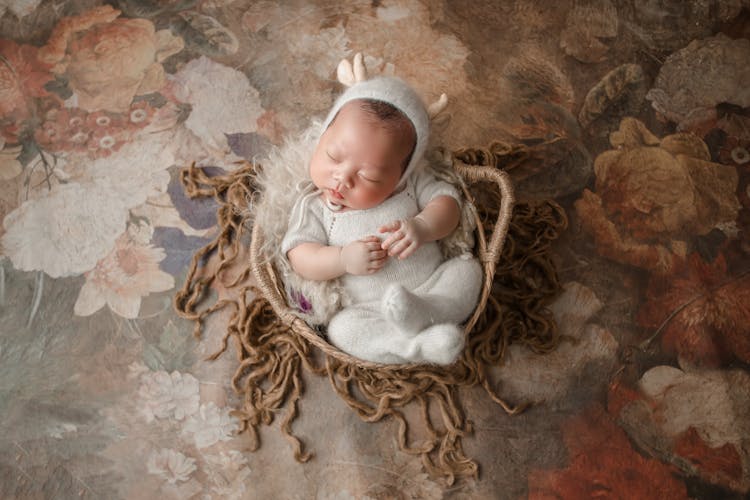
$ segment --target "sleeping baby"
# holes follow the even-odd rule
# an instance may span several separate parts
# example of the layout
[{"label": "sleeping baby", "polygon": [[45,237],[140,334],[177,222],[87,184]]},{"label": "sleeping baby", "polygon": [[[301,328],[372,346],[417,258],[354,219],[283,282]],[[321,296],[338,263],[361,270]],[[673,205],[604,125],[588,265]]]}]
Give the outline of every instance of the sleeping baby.
[{"label": "sleeping baby", "polygon": [[482,269],[476,258],[469,254],[445,260],[437,242],[452,233],[460,221],[462,200],[454,186],[419,168],[429,137],[429,114],[416,92],[402,80],[389,76],[354,82],[335,103],[323,125],[324,130],[309,161],[310,188],[295,201],[281,249],[295,273],[307,280],[340,280],[349,298],[349,304],[334,315],[326,327],[329,343],[358,358],[381,363],[429,363],[445,365],[455,362],[463,347],[463,334],[459,324],[467,319],[476,306],[482,282]]}]

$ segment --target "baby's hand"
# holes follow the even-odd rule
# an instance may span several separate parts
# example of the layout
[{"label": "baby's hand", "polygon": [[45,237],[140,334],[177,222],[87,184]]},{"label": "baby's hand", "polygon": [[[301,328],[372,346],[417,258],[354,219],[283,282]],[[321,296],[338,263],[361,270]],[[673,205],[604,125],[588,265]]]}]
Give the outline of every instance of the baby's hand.
[{"label": "baby's hand", "polygon": [[425,222],[418,217],[407,219],[394,221],[380,227],[379,232],[383,233],[388,232],[392,233],[381,245],[384,250],[388,251],[388,255],[401,259],[405,259],[414,253],[426,240],[428,229]]},{"label": "baby's hand", "polygon": [[387,258],[387,254],[385,250],[381,248],[381,239],[373,235],[348,244],[342,247],[340,255],[341,261],[347,273],[357,275],[363,275],[372,274],[380,270],[384,265]]}]

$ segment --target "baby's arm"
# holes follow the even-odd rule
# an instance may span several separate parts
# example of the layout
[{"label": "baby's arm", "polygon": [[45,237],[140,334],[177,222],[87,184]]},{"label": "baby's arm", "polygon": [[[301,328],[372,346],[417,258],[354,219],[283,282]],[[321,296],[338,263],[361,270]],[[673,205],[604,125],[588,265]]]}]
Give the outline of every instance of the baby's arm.
[{"label": "baby's arm", "polygon": [[319,281],[335,279],[345,274],[365,275],[375,273],[383,267],[386,261],[387,255],[386,251],[381,248],[381,240],[376,236],[371,236],[352,242],[342,247],[336,246],[329,246],[311,242],[302,243],[288,251],[287,256],[292,267],[300,276],[306,279]]},{"label": "baby's arm", "polygon": [[446,195],[440,195],[429,201],[422,211],[413,218],[393,221],[380,227],[380,233],[390,232],[392,233],[381,245],[384,250],[388,251],[388,255],[404,259],[410,256],[424,243],[439,240],[449,235],[457,226],[460,220],[461,213],[458,203],[453,197]]}]

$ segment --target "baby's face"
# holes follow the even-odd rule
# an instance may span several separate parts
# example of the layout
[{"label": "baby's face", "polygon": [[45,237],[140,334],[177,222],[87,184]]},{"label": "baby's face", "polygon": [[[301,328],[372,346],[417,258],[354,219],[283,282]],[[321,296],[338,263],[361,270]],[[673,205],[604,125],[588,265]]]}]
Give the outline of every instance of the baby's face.
[{"label": "baby's face", "polygon": [[313,183],[319,188],[330,203],[351,209],[367,209],[379,205],[393,193],[399,181],[404,168],[404,163],[413,146],[413,137],[399,133],[380,124],[375,117],[360,108],[360,104],[354,101],[343,106],[331,125],[322,135],[310,162],[310,173]]}]

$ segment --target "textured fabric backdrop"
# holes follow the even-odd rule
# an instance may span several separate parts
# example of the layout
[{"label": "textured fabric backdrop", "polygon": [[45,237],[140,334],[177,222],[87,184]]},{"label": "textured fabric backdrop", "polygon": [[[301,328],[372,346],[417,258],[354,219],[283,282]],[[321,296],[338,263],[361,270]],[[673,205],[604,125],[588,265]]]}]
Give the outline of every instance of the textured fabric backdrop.
[{"label": "textured fabric backdrop", "polygon": [[[740,498],[750,490],[750,153],[750,4],[747,0],[455,1],[384,0],[380,1],[114,0],[0,1],[0,498],[314,498],[318,499],[443,498]],[[418,458],[399,452],[392,420],[374,425],[361,422],[320,378],[309,377],[294,429],[316,458],[299,465],[276,425],[262,430],[260,450],[251,453],[231,409],[239,403],[229,380],[238,363],[231,350],[213,363],[203,359],[218,348],[228,317],[214,318],[201,339],[192,337],[193,325],[174,314],[170,298],[183,281],[190,256],[216,234],[215,202],[187,200],[178,179],[179,168],[191,163],[232,171],[235,160],[257,158],[327,110],[340,89],[335,80],[336,63],[361,50],[371,74],[394,74],[411,81],[430,102],[447,92],[451,117],[436,129],[447,147],[482,146],[501,140],[517,160],[511,172],[522,200],[555,198],[566,209],[571,225],[554,249],[565,291],[552,306],[562,332],[572,339],[544,357],[513,346],[504,366],[496,370],[497,390],[510,401],[538,403],[521,415],[510,417],[478,389],[461,394],[475,433],[463,440],[467,453],[480,463],[480,478],[445,488],[425,473]]]}]

